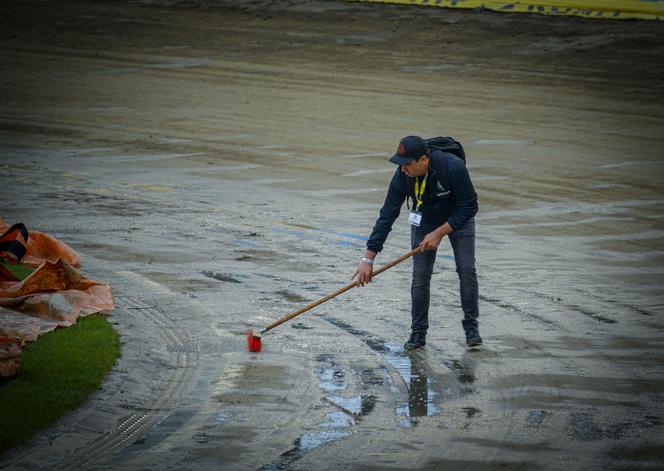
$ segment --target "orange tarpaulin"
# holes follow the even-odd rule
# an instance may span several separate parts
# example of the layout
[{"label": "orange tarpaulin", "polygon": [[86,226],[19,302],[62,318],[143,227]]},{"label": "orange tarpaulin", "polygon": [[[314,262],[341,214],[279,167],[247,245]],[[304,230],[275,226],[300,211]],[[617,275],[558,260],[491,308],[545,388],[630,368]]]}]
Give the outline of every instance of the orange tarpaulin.
[{"label": "orange tarpaulin", "polygon": [[[29,238],[27,242],[27,253],[20,262],[33,267],[39,266],[43,261],[48,260],[54,262],[59,258],[74,266],[79,266],[81,259],[80,255],[67,245],[49,235],[39,231],[29,230]],[[0,217],[0,234],[10,228],[10,224],[8,224]]]},{"label": "orange tarpaulin", "polygon": [[[39,267],[23,281],[18,281],[5,270],[0,270],[0,376],[13,376],[18,370],[18,361],[17,348],[26,342],[36,340],[39,335],[61,326],[65,327],[74,324],[78,317],[109,310],[114,307],[110,286],[98,282],[84,277],[74,266],[80,264],[80,256],[67,245],[44,233],[30,230],[27,251],[21,263]],[[11,227],[0,219],[0,234]]]}]

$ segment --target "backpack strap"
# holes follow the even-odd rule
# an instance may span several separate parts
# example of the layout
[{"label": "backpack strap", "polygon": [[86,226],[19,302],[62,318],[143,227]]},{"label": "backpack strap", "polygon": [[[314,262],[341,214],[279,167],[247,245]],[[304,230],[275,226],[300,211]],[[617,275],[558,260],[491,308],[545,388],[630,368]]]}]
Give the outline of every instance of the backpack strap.
[{"label": "backpack strap", "polygon": [[29,234],[26,226],[22,223],[16,223],[8,229],[5,233],[0,236],[0,257],[14,263],[19,262],[27,252],[27,242],[29,238]]}]

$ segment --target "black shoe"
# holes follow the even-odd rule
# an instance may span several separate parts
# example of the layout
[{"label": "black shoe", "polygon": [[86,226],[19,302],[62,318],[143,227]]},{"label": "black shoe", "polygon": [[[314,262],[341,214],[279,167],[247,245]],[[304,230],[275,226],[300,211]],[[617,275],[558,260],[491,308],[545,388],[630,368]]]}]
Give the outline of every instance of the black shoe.
[{"label": "black shoe", "polygon": [[408,341],[404,345],[404,350],[412,350],[420,348],[426,346],[425,334],[414,332],[416,333],[412,333]]},{"label": "black shoe", "polygon": [[470,328],[465,331],[466,339],[466,343],[468,347],[478,346],[482,344],[482,339],[477,328]]}]

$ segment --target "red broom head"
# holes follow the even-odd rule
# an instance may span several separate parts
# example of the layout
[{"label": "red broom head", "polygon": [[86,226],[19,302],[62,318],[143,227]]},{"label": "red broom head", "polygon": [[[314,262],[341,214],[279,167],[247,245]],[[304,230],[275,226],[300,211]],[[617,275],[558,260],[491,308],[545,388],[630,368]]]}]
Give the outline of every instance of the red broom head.
[{"label": "red broom head", "polygon": [[260,352],[262,346],[260,334],[256,334],[252,331],[248,331],[247,336],[248,350],[251,352]]}]

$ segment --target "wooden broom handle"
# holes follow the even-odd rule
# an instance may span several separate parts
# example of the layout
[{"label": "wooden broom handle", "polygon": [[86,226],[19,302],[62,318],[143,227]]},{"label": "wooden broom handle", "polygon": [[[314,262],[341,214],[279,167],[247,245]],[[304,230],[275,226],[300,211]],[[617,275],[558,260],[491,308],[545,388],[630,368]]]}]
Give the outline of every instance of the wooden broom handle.
[{"label": "wooden broom handle", "polygon": [[[352,282],[347,285],[337,290],[286,316],[278,320],[266,327],[261,331],[261,334],[266,332],[299,315],[333,298],[356,286],[356,282]],[[417,247],[404,255],[388,263],[372,273],[370,280],[371,279],[379,274],[413,256],[416,253],[420,251],[420,247]]]}]

